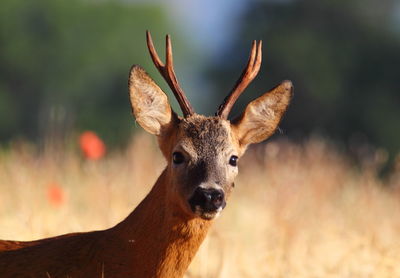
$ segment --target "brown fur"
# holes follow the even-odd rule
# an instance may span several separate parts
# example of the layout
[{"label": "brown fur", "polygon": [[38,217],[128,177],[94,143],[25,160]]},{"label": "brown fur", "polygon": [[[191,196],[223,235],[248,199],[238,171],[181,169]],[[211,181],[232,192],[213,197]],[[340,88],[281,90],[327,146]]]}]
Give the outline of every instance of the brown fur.
[{"label": "brown fur", "polygon": [[[188,199],[200,185],[204,188],[219,188],[228,198],[232,189],[234,179],[238,172],[237,167],[230,165],[229,160],[232,155],[240,157],[244,152],[248,144],[258,142],[265,139],[273,133],[288,105],[292,89],[291,84],[285,82],[270,92],[250,103],[241,117],[232,123],[219,117],[207,117],[195,114],[183,119],[178,117],[171,109],[166,96],[147,74],[140,67],[133,67],[129,79],[132,108],[138,122],[150,133],[157,135],[160,148],[169,163],[148,195],[126,219],[109,230],[70,234],[31,242],[0,241],[0,278],[17,277],[74,277],[100,277],[167,278],[182,277],[204,238],[212,222],[199,217],[198,212],[193,212],[188,203]],[[176,150],[184,154],[185,162],[175,166],[171,160]]]},{"label": "brown fur", "polygon": [[19,243],[27,247],[11,250],[7,247],[9,242],[1,242],[2,251],[6,247],[9,251],[0,252],[0,277],[104,277],[154,277],[181,277],[184,273],[206,234],[211,222],[197,218],[189,217],[185,214],[179,214],[174,208],[170,208],[170,203],[167,199],[168,181],[168,172],[164,171],[149,194],[125,220],[109,230],[84,233],[71,234],[37,241]]}]

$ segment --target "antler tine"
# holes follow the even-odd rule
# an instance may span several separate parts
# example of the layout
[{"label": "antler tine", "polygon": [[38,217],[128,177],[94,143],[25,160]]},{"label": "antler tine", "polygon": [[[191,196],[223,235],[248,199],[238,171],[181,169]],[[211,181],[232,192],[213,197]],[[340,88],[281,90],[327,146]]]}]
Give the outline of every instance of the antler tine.
[{"label": "antler tine", "polygon": [[146,37],[148,49],[150,53],[150,55],[156,67],[160,72],[161,74],[161,71],[164,66],[155,49],[150,32],[148,31],[146,31]]},{"label": "antler tine", "polygon": [[169,35],[166,35],[166,63],[167,69],[173,69],[173,62],[172,49],[171,40]]},{"label": "antler tine", "polygon": [[262,56],[262,42],[261,40],[257,43],[254,39],[252,46],[249,59],[245,69],[243,71],[236,83],[234,87],[219,107],[216,113],[216,115],[224,119],[227,119],[232,108],[234,104],[243,91],[246,89],[251,82],[257,75],[259,71],[261,66]]},{"label": "antler tine", "polygon": [[173,68],[173,60],[171,40],[169,35],[166,36],[166,63],[164,64],[159,57],[155,49],[150,32],[146,30],[147,45],[152,59],[156,67],[167,83],[173,92],[182,110],[184,117],[187,117],[194,114],[194,110],[183,91],[178,82]]}]

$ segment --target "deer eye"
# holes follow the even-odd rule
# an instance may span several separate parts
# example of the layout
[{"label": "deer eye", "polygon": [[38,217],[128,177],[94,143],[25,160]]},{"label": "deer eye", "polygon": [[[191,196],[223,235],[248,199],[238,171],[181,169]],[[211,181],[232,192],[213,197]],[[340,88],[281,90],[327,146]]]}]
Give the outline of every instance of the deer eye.
[{"label": "deer eye", "polygon": [[234,155],[233,154],[230,158],[229,163],[231,166],[237,166],[238,157]]},{"label": "deer eye", "polygon": [[180,152],[174,152],[173,155],[173,163],[176,164],[180,164],[184,162],[184,157],[182,153]]}]

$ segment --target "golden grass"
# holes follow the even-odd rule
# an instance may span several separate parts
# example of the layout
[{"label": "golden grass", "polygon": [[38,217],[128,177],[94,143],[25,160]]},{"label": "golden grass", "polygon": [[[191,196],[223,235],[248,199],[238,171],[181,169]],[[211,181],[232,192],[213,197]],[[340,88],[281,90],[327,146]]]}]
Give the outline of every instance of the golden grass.
[{"label": "golden grass", "polygon": [[[400,186],[400,169],[394,172],[385,184],[377,178],[374,163],[365,163],[366,167],[356,167],[342,154],[321,140],[315,139],[301,146],[286,142],[274,142],[251,149],[240,161],[240,171],[235,190],[223,214],[216,222],[185,277],[380,277],[400,277],[400,197],[395,188]],[[138,135],[127,149],[109,154],[104,160],[95,162],[84,161],[76,151],[46,151],[38,155],[29,145],[22,145],[0,152],[0,239],[29,240],[71,232],[108,228],[123,219],[147,193],[165,165],[153,139],[144,135]],[[65,202],[59,206],[50,203],[46,192],[52,184],[59,184],[65,194]]]}]

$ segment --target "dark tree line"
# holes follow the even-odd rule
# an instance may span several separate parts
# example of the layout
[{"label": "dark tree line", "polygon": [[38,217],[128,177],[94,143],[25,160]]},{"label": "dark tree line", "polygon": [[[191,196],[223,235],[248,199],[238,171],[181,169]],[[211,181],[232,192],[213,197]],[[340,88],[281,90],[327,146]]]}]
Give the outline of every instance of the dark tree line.
[{"label": "dark tree line", "polygon": [[[237,114],[249,101],[285,79],[291,79],[295,86],[295,96],[281,127],[284,133],[295,138],[304,138],[315,132],[346,142],[362,143],[366,141],[385,148],[392,154],[400,152],[400,81],[398,68],[400,64],[400,36],[394,13],[396,2],[392,0],[304,0],[272,1],[255,0],[246,2],[243,15],[239,20],[235,38],[220,57],[209,62],[205,70],[208,88],[215,89],[207,94],[202,110],[212,114],[239,75],[244,65],[253,39],[263,39],[264,62],[259,76],[241,97],[233,112]],[[129,138],[130,126],[134,126],[127,97],[127,76],[130,66],[134,63],[143,65],[162,87],[167,88],[152,64],[145,45],[144,30],[150,29],[161,56],[164,51],[163,34],[175,33],[162,6],[136,3],[125,1],[3,0],[0,6],[0,143],[18,137],[36,140],[49,134],[64,135],[77,130],[90,129],[97,131],[109,143],[120,143]],[[179,47],[179,37],[173,36],[174,51],[177,62],[178,78],[185,83],[180,73],[197,67],[191,63],[203,55],[196,50],[196,59],[185,59],[194,55],[190,47]],[[183,84],[184,89],[195,85]]]},{"label": "dark tree line", "polygon": [[264,61],[262,69],[256,81],[240,99],[242,105],[237,105],[236,111],[240,110],[250,99],[254,98],[284,79],[291,79],[295,86],[295,97],[282,125],[285,133],[296,138],[302,138],[313,133],[319,133],[347,143],[349,141],[361,144],[367,142],[386,148],[390,153],[394,154],[400,151],[400,75],[398,69],[400,65],[400,37],[394,26],[394,1],[360,1],[356,0],[344,1],[299,0],[295,1],[252,1],[241,20],[241,26],[229,52],[212,66],[207,75],[217,84],[218,91],[226,91],[239,74],[240,68],[244,63],[252,39],[263,39]]},{"label": "dark tree line", "polygon": [[0,143],[18,137],[38,141],[45,136],[56,136],[60,138],[75,130],[90,129],[97,131],[110,143],[117,143],[128,138],[131,131],[130,126],[134,126],[128,102],[127,89],[127,79],[129,68],[134,62],[150,68],[145,45],[145,30],[150,28],[156,36],[156,41],[160,42],[164,33],[172,29],[161,6],[142,5],[121,1],[37,0],[33,1],[17,0],[5,0],[0,3]]}]

